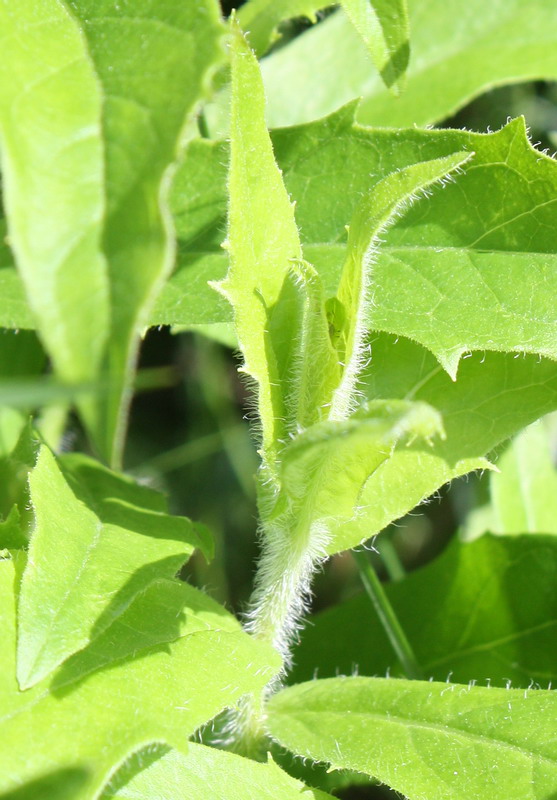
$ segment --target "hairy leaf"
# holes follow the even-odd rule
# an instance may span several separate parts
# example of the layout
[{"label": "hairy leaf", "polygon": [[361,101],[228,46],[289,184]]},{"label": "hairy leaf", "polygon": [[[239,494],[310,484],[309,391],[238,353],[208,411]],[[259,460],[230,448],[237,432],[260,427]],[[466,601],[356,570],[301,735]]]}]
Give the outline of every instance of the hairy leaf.
[{"label": "hairy leaf", "polygon": [[[516,686],[528,687],[534,680],[545,686],[557,679],[557,647],[555,633],[557,625],[557,590],[554,577],[557,566],[557,544],[552,536],[532,535],[505,538],[486,535],[471,543],[463,543],[455,539],[440,557],[398,582],[385,584],[385,591],[408,638],[424,675],[443,682],[449,675],[454,681],[505,686],[509,680]],[[402,669],[367,596],[359,595],[312,618],[293,654],[295,666],[290,679],[292,683],[311,679],[316,673],[323,678],[357,671],[361,674],[403,676]]]},{"label": "hairy leaf", "polygon": [[[296,290],[288,281],[292,261],[302,259],[302,252],[292,206],[275,162],[263,115],[265,101],[258,64],[240,32],[236,30],[232,47],[232,114],[229,183],[230,198],[228,232],[228,243],[231,259],[230,269],[225,280],[218,285],[219,290],[233,306],[236,332],[245,361],[242,370],[256,382],[258,394],[258,407],[262,430],[262,452],[265,461],[271,463],[279,441],[284,435],[285,398],[281,388],[281,371],[289,365],[292,340],[298,334],[295,325],[287,324],[287,315],[296,304]],[[273,324],[273,312],[276,306],[281,316],[278,324]]]},{"label": "hairy leaf", "polygon": [[[87,782],[72,795],[72,800],[95,800],[111,774],[133,752],[156,741],[180,748],[187,747],[188,739],[196,728],[227,706],[235,704],[244,692],[261,690],[278,666],[276,654],[260,643],[252,641],[225,610],[199,592],[177,581],[160,581],[146,589],[106,633],[98,637],[90,647],[70,659],[57,674],[24,692],[18,690],[15,674],[15,573],[13,561],[0,561],[0,611],[3,622],[3,640],[0,656],[3,679],[0,688],[0,728],[3,744],[0,754],[0,791],[8,791],[56,769],[82,769],[88,772]],[[105,668],[83,676],[87,666],[104,664]]]},{"label": "hairy leaf", "polygon": [[329,313],[330,323],[333,329],[333,339],[343,368],[341,381],[333,396],[330,419],[341,419],[346,417],[354,400],[354,392],[362,365],[362,351],[370,313],[375,300],[373,296],[373,268],[380,236],[402,210],[421,192],[467,161],[471,155],[466,153],[456,153],[448,157],[419,163],[391,173],[377,183],[358,205],[351,222],[348,237],[346,258],[342,270],[337,294]]},{"label": "hairy leaf", "polygon": [[[275,133],[273,143],[289,194],[297,200],[296,217],[303,236],[304,254],[320,272],[327,298],[336,293],[345,251],[345,225],[350,222],[360,197],[390,173],[430,159],[443,158],[456,151],[472,151],[476,154],[455,183],[433,191],[432,197],[413,206],[384,236],[373,272],[372,294],[374,303],[368,318],[369,327],[408,336],[430,348],[454,378],[461,356],[469,350],[496,350],[539,353],[553,358],[557,355],[553,296],[557,293],[555,264],[557,255],[551,232],[557,223],[557,164],[530,147],[522,120],[516,120],[497,133],[485,135],[458,131],[385,131],[361,129],[352,122],[353,107],[314,124]],[[217,263],[199,260],[201,253],[190,256],[209,279],[209,269]],[[175,276],[184,290],[191,262]],[[192,270],[192,292],[198,292],[200,273]],[[214,224],[219,225],[220,214],[214,206]],[[213,157],[222,159],[222,149],[213,149]]]},{"label": "hairy leaf", "polygon": [[494,800],[519,797],[529,800],[553,800],[557,791],[557,750],[553,733],[557,711],[557,699],[552,692],[473,688],[451,684],[366,678],[335,678],[297,685],[280,693],[269,702],[269,724],[272,735],[298,755],[329,762],[334,768],[350,768],[374,776],[411,800],[429,800],[434,796],[448,800],[484,800],[487,791]]},{"label": "hairy leaf", "polygon": [[207,747],[199,744],[189,743],[185,752],[172,751],[164,755],[123,785],[119,786],[118,775],[102,797],[124,800],[180,800],[184,797],[202,797],[206,800],[292,800],[302,798],[309,800],[330,800],[331,795],[308,787],[288,775],[270,759],[268,763],[259,763],[228,752]]},{"label": "hairy leaf", "polygon": [[423,401],[436,409],[443,419],[446,436],[445,440],[434,440],[432,446],[426,449],[418,443],[397,451],[375,471],[362,491],[359,503],[367,509],[357,531],[354,526],[345,526],[342,536],[347,548],[382,530],[390,522],[399,518],[445,483],[474,469],[481,469],[491,466],[484,456],[523,427],[557,407],[557,368],[554,362],[533,357],[516,357],[500,353],[474,354],[462,362],[456,382],[452,382],[429,352],[408,340],[381,335],[371,343],[372,360],[362,383],[362,389],[369,398],[397,398]]},{"label": "hairy leaf", "polygon": [[[557,78],[556,34],[557,10],[549,0],[493,0],[489,3],[473,0],[464,5],[457,0],[408,0],[412,50],[405,88],[400,97],[393,97],[385,88],[379,76],[370,70],[367,51],[348,19],[341,13],[334,14],[264,60],[262,68],[265,85],[269,97],[268,122],[271,127],[291,125],[321,117],[356,97],[363,97],[358,116],[361,123],[394,127],[431,124],[450,116],[472,99],[493,87],[530,80]],[[226,125],[224,103],[212,128],[215,133]]]},{"label": "hairy leaf", "polygon": [[75,481],[75,470],[68,483],[50,451],[44,445],[30,477],[30,495],[35,521],[29,552],[29,559],[22,578],[19,598],[17,675],[20,686],[25,689],[41,680],[73,653],[81,649],[103,632],[145,586],[161,576],[172,577],[201,543],[191,522],[185,518],[171,517],[140,500],[147,494],[149,501],[153,493],[122,481],[101,469],[96,477],[94,462],[89,462],[88,470],[106,491],[100,493],[91,480]]},{"label": "hairy leaf", "polygon": [[365,482],[392,453],[396,445],[415,438],[429,440],[443,432],[441,419],[433,409],[422,403],[378,401],[365,406],[343,422],[324,422],[313,426],[295,438],[281,453],[280,477],[284,493],[277,500],[274,515],[283,515],[286,505],[293,524],[286,528],[294,541],[312,530],[324,539],[322,545],[332,552],[338,551],[346,523],[366,511],[360,507],[360,493]]}]

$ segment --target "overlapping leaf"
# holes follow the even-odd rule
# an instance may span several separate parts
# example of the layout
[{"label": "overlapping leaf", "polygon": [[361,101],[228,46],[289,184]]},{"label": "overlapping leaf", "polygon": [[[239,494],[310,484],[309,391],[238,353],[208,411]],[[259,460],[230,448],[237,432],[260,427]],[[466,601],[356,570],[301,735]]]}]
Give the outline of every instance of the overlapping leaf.
[{"label": "overlapping leaf", "polygon": [[364,343],[371,310],[375,302],[375,282],[374,269],[380,237],[389,226],[421,192],[426,192],[431,185],[447,178],[449,174],[467,161],[471,155],[464,152],[458,152],[444,158],[421,161],[391,173],[377,183],[359,203],[354,213],[349,227],[346,258],[342,268],[338,290],[330,305],[329,322],[339,361],[343,366],[341,379],[333,395],[330,414],[331,419],[345,419],[354,401],[354,391],[361,372]]},{"label": "overlapping leaf", "polygon": [[[399,582],[386,584],[385,591],[408,638],[424,676],[443,682],[449,675],[455,682],[505,686],[509,680],[515,686],[526,688],[534,681],[544,687],[557,679],[557,590],[554,577],[557,566],[557,544],[552,536],[532,535],[505,537],[485,535],[470,544],[454,540],[439,558]],[[404,675],[367,595],[360,595],[312,617],[293,655],[294,668],[290,679],[292,683],[311,679],[316,674],[324,678],[356,671],[364,675]]]},{"label": "overlapping leaf", "polygon": [[221,607],[200,592],[178,581],[161,580],[144,590],[115,623],[90,646],[70,659],[58,673],[27,691],[18,691],[15,674],[15,569],[12,560],[0,560],[0,593],[3,640],[0,658],[3,678],[0,688],[0,732],[4,743],[0,753],[0,791],[12,791],[26,781],[36,780],[58,769],[85,771],[86,783],[75,789],[72,800],[92,800],[98,797],[109,776],[131,753],[155,741],[185,749],[194,730],[225,707],[234,704],[244,692],[261,690],[278,666],[276,654],[242,632],[237,622]]},{"label": "overlapping leaf", "polygon": [[473,511],[466,532],[467,536],[473,538],[475,534],[488,530],[496,533],[513,534],[526,532],[537,533],[557,533],[557,476],[551,452],[551,427],[546,422],[540,421],[519,434],[510,444],[497,462],[498,471],[492,474],[490,482],[491,503]]},{"label": "overlapping leaf", "polygon": [[66,7],[62,3],[44,1],[39,6],[30,0],[15,5],[3,3],[0,9],[0,24],[4,38],[1,72],[0,125],[4,201],[8,219],[10,245],[14,250],[32,308],[48,350],[52,353],[60,375],[68,381],[93,379],[99,370],[108,333],[109,317],[108,279],[105,258],[101,250],[102,218],[105,204],[102,181],[103,160],[101,122],[102,95],[79,30]]},{"label": "overlapping leaf", "polygon": [[553,800],[557,791],[557,750],[554,733],[557,716],[557,698],[553,692],[474,688],[456,684],[362,678],[335,678],[298,685],[276,695],[269,704],[269,724],[272,735],[298,755],[328,762],[334,767],[354,769],[374,776],[411,800],[429,800],[434,796],[448,800],[483,800],[487,793],[495,800],[519,797],[525,800]]},{"label": "overlapping leaf", "polygon": [[445,440],[433,440],[433,446],[426,448],[418,442],[397,451],[374,472],[363,489],[359,502],[368,509],[362,522],[345,526],[343,530],[344,547],[350,547],[382,530],[390,522],[399,518],[445,483],[472,470],[490,467],[485,457],[498,445],[526,425],[557,407],[557,367],[554,362],[532,356],[517,358],[511,355],[498,353],[474,354],[462,362],[456,382],[452,382],[429,352],[408,340],[383,335],[376,338],[371,345],[372,361],[363,382],[365,394],[373,398],[403,398],[425,402],[438,411],[443,420],[446,436]]},{"label": "overlapping leaf", "polygon": [[[297,200],[296,217],[301,231],[305,256],[319,269],[327,297],[336,291],[344,250],[344,226],[350,221],[361,193],[368,191],[376,180],[413,163],[445,156],[460,149],[475,151],[473,164],[459,180],[409,211],[385,236],[374,272],[374,306],[368,323],[373,327],[408,336],[428,346],[454,376],[461,355],[468,350],[498,349],[555,355],[555,321],[552,313],[556,254],[551,233],[555,225],[557,164],[530,148],[520,121],[516,121],[497,134],[481,135],[458,131],[367,131],[353,125],[351,108],[329,118],[301,128],[276,132],[272,142],[289,194]],[[223,322],[227,319],[226,303],[212,298],[206,280],[222,275],[227,268],[213,249],[207,250],[192,227],[185,236],[187,244],[184,266],[166,287],[168,302],[162,297],[154,321],[177,324]],[[225,207],[223,182],[210,193],[212,214],[203,217],[203,243],[209,235],[218,238]],[[223,147],[198,143],[182,168],[195,173],[195,162],[203,151],[205,163],[223,161]],[[179,293],[190,292],[195,304],[179,300]],[[472,210],[481,206],[481,215]]]},{"label": "overlapping leaf", "polygon": [[123,785],[119,785],[118,775],[104,794],[102,798],[117,798],[121,800],[152,800],[155,796],[159,800],[180,800],[184,797],[202,797],[206,800],[292,800],[303,798],[307,800],[331,800],[331,795],[315,789],[311,789],[288,775],[270,759],[267,763],[259,763],[225,751],[210,748],[199,744],[189,743],[182,753],[174,750],[164,755]]},{"label": "overlapping leaf", "polygon": [[66,6],[50,0],[26,2],[0,7],[0,23],[5,36],[0,114],[5,198],[11,242],[43,340],[61,376],[67,381],[89,381],[106,369],[111,375],[115,391],[100,399],[101,410],[81,404],[99,448],[106,457],[118,463],[138,335],[145,324],[154,299],[172,265],[174,252],[171,223],[165,201],[168,167],[173,163],[185,120],[204,91],[207,73],[219,60],[222,29],[217,3],[211,0],[185,5],[174,0],[117,3],[76,0]]},{"label": "overlapping leaf", "polygon": [[[504,350],[556,356],[556,322],[553,313],[557,256],[551,233],[557,224],[557,164],[530,147],[522,120],[516,120],[496,134],[482,135],[459,131],[378,131],[362,129],[352,123],[353,109],[346,109],[331,118],[295,129],[276,132],[272,140],[288,191],[297,202],[296,215],[306,256],[320,272],[327,297],[335,291],[344,254],[345,226],[350,222],[361,194],[381,178],[398,169],[462,150],[476,153],[458,180],[411,209],[383,238],[373,276],[373,304],[368,321],[370,327],[407,336],[429,347],[452,375],[456,374],[460,357],[468,350]],[[199,286],[202,270],[216,267],[216,261],[201,262],[192,252],[189,259],[195,260],[193,291]],[[222,208],[215,197],[214,223],[218,225]],[[190,260],[184,276],[180,271],[176,278],[185,289]],[[222,158],[222,149],[213,147],[213,158]]]},{"label": "overlapping leaf", "polygon": [[377,68],[384,84],[398,95],[405,85],[405,74],[408,66],[410,51],[408,13],[406,0],[354,0],[341,0],[341,4],[348,17],[361,37]]},{"label": "overlapping leaf", "polygon": [[[471,0],[464,5],[457,0],[430,0],[425,4],[420,0],[408,0],[412,53],[404,93],[394,98],[385,88],[379,76],[369,69],[368,54],[353,26],[342,13],[334,14],[264,60],[262,67],[265,84],[270,100],[268,120],[271,127],[290,125],[318,118],[356,97],[363,97],[358,119],[365,124],[388,126],[426,125],[447,118],[473,98],[495,86],[543,78],[551,80],[557,77],[556,35],[557,11],[551,0],[494,0],[487,4],[479,0]],[[226,124],[223,105],[217,128]]]},{"label": "overlapping leaf", "polygon": [[[555,293],[555,249],[551,243],[557,165],[530,148],[518,121],[497,134],[480,135],[463,132],[371,131],[353,126],[350,108],[332,117],[298,129],[275,132],[272,142],[288,188],[297,201],[296,213],[304,241],[304,255],[318,266],[327,297],[336,293],[344,251],[344,226],[353,214],[357,199],[381,175],[456,147],[475,150],[474,163],[456,182],[419,203],[385,235],[372,273],[373,301],[370,324],[419,339],[432,349],[453,374],[465,343],[471,349],[533,350],[554,355],[555,323],[552,298]],[[372,344],[367,393],[370,398],[420,399],[436,407],[445,419],[447,439],[427,449],[417,445],[398,451],[375,472],[361,498],[369,511],[358,531],[345,526],[344,547],[352,546],[411,509],[447,481],[470,470],[488,466],[483,457],[508,436],[555,407],[555,366],[549,361],[481,352],[460,362],[458,382],[453,384],[424,349],[406,340],[381,336]],[[215,191],[212,207],[213,223],[205,216],[205,232],[218,229],[224,210]],[[481,216],[472,211],[488,180],[492,198],[497,192],[497,205],[483,204]],[[212,153],[222,161],[223,145],[200,145],[195,148],[210,158]],[[532,252],[532,220],[538,218],[536,252]],[[185,288],[189,266],[176,276]],[[194,290],[198,288],[203,259],[198,262]],[[476,238],[476,244],[456,248],[455,243]],[[218,306],[219,322],[224,318],[224,306]]]},{"label": "overlapping leaf", "polygon": [[128,606],[138,592],[159,577],[173,577],[195,548],[203,545],[190,521],[185,518],[168,516],[160,507],[165,502],[155,493],[126,481],[84,457],[75,457],[68,462],[68,480],[49,450],[43,445],[36,465],[30,475],[30,498],[34,515],[34,527],[29,550],[29,559],[22,578],[19,598],[17,675],[21,688],[33,686],[71,655],[101,634]]},{"label": "overlapping leaf", "polygon": [[360,505],[360,493],[365,482],[390,455],[397,444],[415,438],[428,440],[443,434],[441,418],[428,405],[417,403],[379,401],[361,409],[344,422],[325,422],[315,425],[295,438],[281,453],[280,476],[285,495],[279,498],[276,505],[277,513],[282,513],[284,501],[288,502],[293,527],[289,535],[296,537],[295,531],[311,530],[313,526],[328,534],[326,545],[333,553],[339,549],[338,537],[342,537],[345,524],[361,514],[365,518],[366,509]]},{"label": "overlapping leaf", "polygon": [[[341,0],[342,5],[373,60],[385,85],[389,88],[394,87],[398,90],[404,83],[404,75],[408,65],[409,55],[409,45],[408,14],[405,0],[386,2],[382,0]],[[238,19],[243,29],[247,32],[250,45],[259,57],[267,50],[272,40],[275,29],[282,22],[292,17],[305,16],[315,22],[317,11],[327,3],[323,0],[264,0],[252,0],[240,8]]]}]

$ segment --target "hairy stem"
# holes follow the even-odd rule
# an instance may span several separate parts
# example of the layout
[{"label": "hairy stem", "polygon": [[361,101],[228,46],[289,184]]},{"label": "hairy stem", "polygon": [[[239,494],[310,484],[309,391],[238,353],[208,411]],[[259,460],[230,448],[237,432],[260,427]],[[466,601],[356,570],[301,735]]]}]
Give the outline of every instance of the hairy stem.
[{"label": "hairy stem", "polygon": [[252,700],[244,710],[239,726],[243,740],[252,741],[265,735],[263,704],[266,697],[278,688],[284,675],[291,663],[290,647],[300,625],[300,621],[307,609],[312,575],[317,565],[324,556],[323,539],[317,531],[306,531],[305,535],[299,530],[295,530],[283,522],[279,525],[274,523],[265,533],[262,556],[259,563],[254,590],[247,619],[246,628],[255,638],[270,643],[283,657],[283,668],[277,677],[266,687],[263,698]]}]

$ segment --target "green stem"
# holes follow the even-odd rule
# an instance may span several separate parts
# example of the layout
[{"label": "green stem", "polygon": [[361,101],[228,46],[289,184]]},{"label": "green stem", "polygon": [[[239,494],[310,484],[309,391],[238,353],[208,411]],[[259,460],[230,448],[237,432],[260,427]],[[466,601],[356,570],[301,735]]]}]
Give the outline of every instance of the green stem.
[{"label": "green stem", "polygon": [[391,581],[397,582],[402,580],[405,576],[406,572],[391,538],[386,530],[379,538],[376,545],[389,577]]},{"label": "green stem", "polygon": [[423,679],[423,675],[411,646],[370,561],[365,552],[351,551],[359,569],[361,580],[368,595],[372,602],[385,631],[402,666],[407,677],[413,679]]}]

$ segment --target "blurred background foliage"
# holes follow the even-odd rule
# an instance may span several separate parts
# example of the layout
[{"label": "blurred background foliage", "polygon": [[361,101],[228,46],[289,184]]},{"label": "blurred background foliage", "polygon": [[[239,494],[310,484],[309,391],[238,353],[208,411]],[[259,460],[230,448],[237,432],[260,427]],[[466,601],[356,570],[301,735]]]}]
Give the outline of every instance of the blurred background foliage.
[{"label": "blurred background foliage", "polygon": [[[254,475],[257,465],[256,445],[247,420],[252,412],[249,393],[237,375],[238,356],[229,349],[194,333],[172,334],[168,328],[149,330],[142,345],[140,364],[148,389],[137,393],[132,406],[124,468],[135,478],[169,494],[171,512],[202,521],[212,530],[216,543],[216,558],[207,566],[202,557],[192,559],[184,576],[241,615],[250,594],[258,550]],[[45,437],[55,449],[88,449],[76,417],[68,411],[68,400],[49,380],[47,358],[34,332],[0,330],[0,513],[5,517],[17,487],[10,486],[4,460],[31,414]],[[375,569],[383,580],[395,580],[435,558],[460,529],[472,511],[487,501],[489,476],[472,475],[453,482],[430,501],[382,533],[370,546]],[[464,128],[481,132],[498,129],[511,117],[525,115],[532,140],[541,149],[557,150],[557,85],[539,82],[498,88],[476,99],[442,126]],[[325,564],[314,585],[313,611],[319,611],[361,592],[359,574],[350,553],[336,555]],[[395,797],[391,791],[368,785],[341,789],[342,783],[355,783],[355,776],[334,778],[335,794],[348,800]],[[310,782],[330,789],[332,783],[324,768],[310,768],[296,762],[287,767]],[[279,46],[308,27],[307,20],[286,23]],[[240,3],[222,2],[226,15]]]}]

